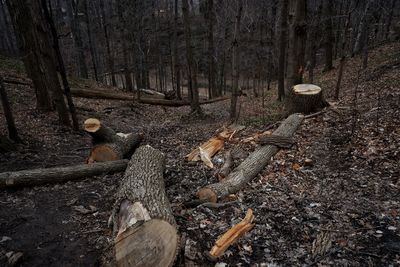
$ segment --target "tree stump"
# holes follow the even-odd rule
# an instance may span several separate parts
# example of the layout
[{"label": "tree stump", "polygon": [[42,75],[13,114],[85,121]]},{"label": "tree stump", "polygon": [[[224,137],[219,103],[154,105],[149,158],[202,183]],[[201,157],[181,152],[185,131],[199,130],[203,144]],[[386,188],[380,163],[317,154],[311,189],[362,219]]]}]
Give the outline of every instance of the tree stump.
[{"label": "tree stump", "polygon": [[175,222],[165,190],[163,175],[165,160],[164,155],[158,150],[146,145],[138,148],[132,157],[129,163],[116,196],[116,201],[109,223],[113,223],[114,233],[117,233],[115,240],[115,251],[117,266],[158,266],[162,267],[167,266],[172,266],[175,260],[179,247],[179,238]]},{"label": "tree stump", "polygon": [[318,110],[326,106],[327,106],[327,102],[323,99],[323,93],[322,89],[318,86],[311,84],[298,84],[292,87],[291,95],[292,94],[290,98],[291,102],[290,107],[290,113],[303,113],[307,114]]}]

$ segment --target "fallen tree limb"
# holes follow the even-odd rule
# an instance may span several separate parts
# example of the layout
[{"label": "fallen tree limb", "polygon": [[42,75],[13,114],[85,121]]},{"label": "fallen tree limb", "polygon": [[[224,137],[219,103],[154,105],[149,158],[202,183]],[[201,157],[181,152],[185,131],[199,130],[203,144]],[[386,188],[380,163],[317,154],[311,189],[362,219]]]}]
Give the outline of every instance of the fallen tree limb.
[{"label": "fallen tree limb", "polygon": [[11,172],[0,173],[0,188],[33,186],[50,183],[60,183],[64,182],[107,173],[114,173],[124,171],[129,160],[118,160],[118,161],[99,163],[89,165],[85,164],[76,165],[64,167],[44,168]]},{"label": "fallen tree limb", "polygon": [[113,224],[114,229],[114,233],[117,233],[115,240],[115,251],[117,266],[172,266],[175,260],[179,247],[179,239],[175,221],[165,190],[163,175],[165,160],[164,153],[147,145],[139,147],[132,157],[129,163],[116,195],[116,201],[109,222]]},{"label": "fallen tree limb", "polygon": [[[175,107],[186,106],[190,105],[190,101],[186,100],[174,100],[158,99],[144,98],[140,98],[140,103],[153,105],[157,105]],[[199,104],[202,105],[222,101],[229,99],[229,97],[219,97],[217,98],[208,99],[204,100],[200,100]]]},{"label": "fallen tree limb", "polygon": [[252,224],[254,217],[252,209],[248,209],[245,218],[239,223],[235,225],[230,229],[216,241],[210,252],[208,256],[213,260],[223,255],[227,248],[235,242],[247,232],[253,228],[254,224]]},{"label": "fallen tree limb", "polygon": [[[237,192],[260,172],[262,171],[272,157],[278,152],[279,148],[273,145],[267,145],[259,148],[252,153],[236,168],[228,176],[228,177],[221,182],[209,185],[201,189],[197,192],[197,196],[201,199],[206,199],[210,202],[217,202],[217,200]],[[292,114],[283,122],[273,134],[288,137],[292,136],[303,120],[304,116],[300,114]]]}]

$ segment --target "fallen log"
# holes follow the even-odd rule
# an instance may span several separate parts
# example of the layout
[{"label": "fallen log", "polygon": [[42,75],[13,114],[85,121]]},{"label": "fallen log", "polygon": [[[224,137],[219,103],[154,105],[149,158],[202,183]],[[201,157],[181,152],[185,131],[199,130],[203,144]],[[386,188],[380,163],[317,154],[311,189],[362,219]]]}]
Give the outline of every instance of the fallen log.
[{"label": "fallen log", "polygon": [[[279,148],[273,145],[267,145],[259,148],[252,153],[236,168],[229,174],[227,178],[218,183],[208,185],[197,192],[197,196],[201,199],[205,199],[211,202],[217,202],[218,199],[223,198],[238,191],[253,178],[257,176],[258,173],[262,171],[272,157],[278,152]],[[276,135],[288,137],[292,136],[303,120],[304,116],[300,114],[292,114],[283,122],[273,134]]]},{"label": "fallen log", "polygon": [[129,163],[116,195],[116,201],[109,223],[113,223],[114,233],[116,233],[115,244],[115,254],[117,266],[172,266],[175,260],[179,247],[179,236],[177,230],[175,221],[165,190],[163,175],[165,160],[164,153],[147,145],[139,147],[132,157]]},{"label": "fallen log", "polygon": [[94,146],[91,150],[88,157],[87,162],[89,164],[96,162],[100,162],[113,161],[126,158],[129,158],[140,144],[143,139],[143,134],[137,134],[131,133],[124,137],[116,135],[116,138],[114,142],[104,143],[100,143]]},{"label": "fallen log", "polygon": [[[131,95],[124,93],[114,91],[116,90],[111,91],[97,90],[92,90],[76,88],[71,88],[71,94],[75,97],[89,98],[102,99],[119,100],[128,101],[133,101],[137,98],[133,95]],[[170,100],[151,97],[146,98],[142,97],[139,102],[144,104],[155,105],[167,106],[174,107],[186,106],[190,105],[190,100]],[[208,99],[200,101],[200,105],[212,103],[222,101],[229,99],[229,97],[220,97],[218,98]]]},{"label": "fallen log", "polygon": [[60,183],[64,182],[107,173],[114,173],[124,171],[129,160],[118,160],[118,161],[99,163],[89,165],[85,164],[76,165],[64,167],[44,168],[11,172],[6,172],[0,173],[0,188],[33,186],[50,183]]},{"label": "fallen log", "polygon": [[84,121],[83,129],[92,136],[92,140],[93,144],[98,144],[104,142],[116,142],[119,137],[115,131],[109,127],[108,127],[95,118],[90,118]]},{"label": "fallen log", "polygon": [[103,90],[92,90],[77,88],[71,88],[71,92],[72,96],[77,97],[87,98],[102,99],[118,100],[131,101],[135,100],[135,96],[124,93],[118,92],[114,90],[107,91]]}]

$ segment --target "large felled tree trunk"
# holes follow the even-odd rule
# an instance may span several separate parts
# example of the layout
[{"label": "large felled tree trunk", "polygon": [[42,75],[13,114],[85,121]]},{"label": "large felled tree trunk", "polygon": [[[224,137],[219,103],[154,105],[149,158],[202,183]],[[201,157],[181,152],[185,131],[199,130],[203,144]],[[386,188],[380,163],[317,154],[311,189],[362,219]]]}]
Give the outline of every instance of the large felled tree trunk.
[{"label": "large felled tree trunk", "polygon": [[[199,190],[197,194],[199,198],[207,201],[214,202],[229,195],[237,192],[242,189],[245,185],[260,173],[271,159],[279,150],[278,146],[271,145],[267,145],[259,148],[252,153],[236,168],[223,180],[221,182],[209,185]],[[284,121],[273,134],[278,136],[291,137],[302,122],[304,116],[300,114],[293,114]]]},{"label": "large felled tree trunk", "polygon": [[53,50],[50,43],[50,34],[41,6],[40,1],[26,0],[9,0],[7,2],[17,36],[18,45],[20,49],[23,61],[28,74],[32,80],[35,88],[37,103],[37,108],[44,111],[52,110],[52,100],[54,101],[58,114],[60,122],[66,125],[70,124],[69,116],[59,81],[55,63]]},{"label": "large felled tree trunk", "polygon": [[132,157],[129,163],[116,195],[116,201],[110,221],[113,223],[114,233],[117,233],[115,240],[115,251],[117,266],[136,266],[161,267],[172,266],[175,260],[179,247],[179,238],[174,217],[165,190],[163,175],[165,161],[165,157],[160,151],[148,146],[141,146]]}]

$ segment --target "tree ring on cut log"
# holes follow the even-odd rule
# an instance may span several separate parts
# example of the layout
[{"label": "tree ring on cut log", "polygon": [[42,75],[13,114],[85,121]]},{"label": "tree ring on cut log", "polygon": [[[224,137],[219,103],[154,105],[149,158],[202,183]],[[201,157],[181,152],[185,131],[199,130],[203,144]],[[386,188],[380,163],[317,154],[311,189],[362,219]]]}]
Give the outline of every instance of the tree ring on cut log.
[{"label": "tree ring on cut log", "polygon": [[291,93],[291,113],[299,113],[297,112],[305,113],[309,113],[317,110],[326,106],[326,102],[323,98],[322,90],[319,86],[312,84],[298,84],[293,86]]},{"label": "tree ring on cut log", "polygon": [[94,118],[90,118],[86,120],[85,119],[84,126],[84,130],[92,133],[98,131],[101,126],[101,122],[98,119]]},{"label": "tree ring on cut log", "polygon": [[125,267],[132,266],[154,267],[159,266],[159,267],[170,266],[173,264],[176,254],[176,248],[178,245],[178,234],[176,228],[165,220],[156,219],[152,219],[143,223],[138,227],[132,226],[128,229],[117,236],[115,243],[117,266],[121,266]]}]

